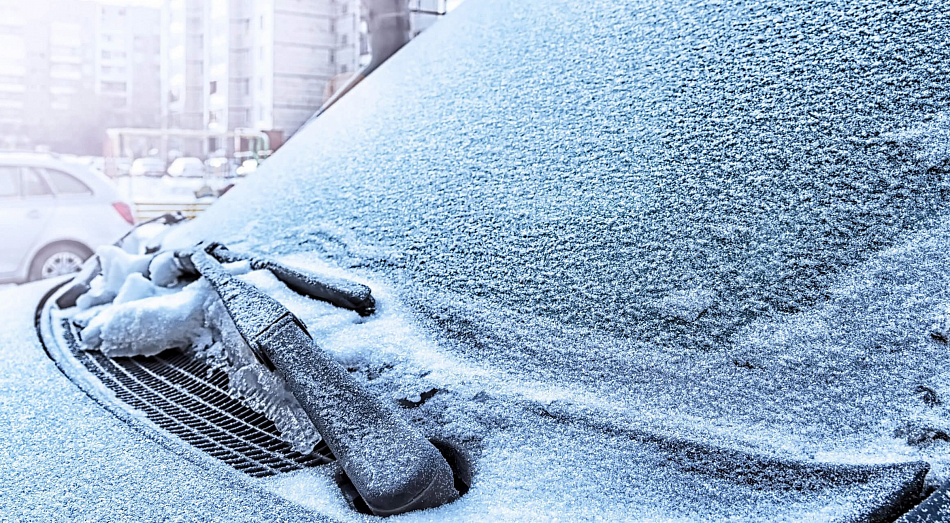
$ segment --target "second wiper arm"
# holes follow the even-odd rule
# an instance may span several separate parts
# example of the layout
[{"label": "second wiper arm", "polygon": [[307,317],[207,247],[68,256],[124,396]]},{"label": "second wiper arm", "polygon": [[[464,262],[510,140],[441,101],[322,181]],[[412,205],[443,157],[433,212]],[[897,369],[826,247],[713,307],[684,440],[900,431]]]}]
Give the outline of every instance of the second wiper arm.
[{"label": "second wiper arm", "polygon": [[368,286],[340,278],[334,278],[323,275],[318,276],[289,267],[273,260],[231,251],[221,244],[211,244],[204,249],[219,262],[224,263],[247,261],[254,270],[268,270],[280,281],[299,294],[327,302],[339,307],[355,311],[361,316],[368,316],[375,312],[375,301]]}]

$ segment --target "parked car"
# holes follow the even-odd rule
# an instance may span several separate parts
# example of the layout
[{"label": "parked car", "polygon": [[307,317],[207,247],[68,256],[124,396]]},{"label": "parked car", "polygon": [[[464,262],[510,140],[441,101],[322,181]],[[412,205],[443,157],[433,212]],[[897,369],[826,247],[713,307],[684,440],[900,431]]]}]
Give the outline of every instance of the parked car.
[{"label": "parked car", "polygon": [[950,466],[950,172],[950,3],[810,0],[618,2],[605,0],[470,0],[438,22],[302,129],[259,168],[195,220],[168,229],[143,250],[107,248],[75,279],[17,287],[0,295],[0,402],[0,513],[13,520],[367,521],[407,508],[392,521],[800,521],[889,522],[946,520]]},{"label": "parked car", "polygon": [[44,155],[34,155],[1,153],[0,158],[0,246],[0,282],[21,282],[63,275],[77,271],[97,246],[114,242],[134,224],[130,204],[120,198],[108,178],[95,170],[77,163],[66,163]]},{"label": "parked car", "polygon": [[[107,158],[99,156],[83,156],[75,160],[81,163],[87,165],[109,176],[119,177],[128,175],[130,171],[132,163],[131,159],[124,157],[111,157]],[[57,159],[64,159],[61,156]]]},{"label": "parked car", "polygon": [[182,157],[174,160],[168,168],[167,173],[169,176],[176,177],[199,178],[204,177],[207,171],[204,164],[199,158],[193,157]]},{"label": "parked car", "polygon": [[237,176],[237,170],[239,167],[236,160],[225,157],[212,157],[205,161],[205,170],[211,177],[222,178],[231,178]]},{"label": "parked car", "polygon": [[128,171],[131,176],[145,176],[160,177],[165,175],[165,162],[157,157],[149,157],[151,156],[135,159]]},{"label": "parked car", "polygon": [[235,176],[246,176],[256,171],[260,165],[260,161],[255,159],[247,159],[242,161],[240,166],[235,170]]}]

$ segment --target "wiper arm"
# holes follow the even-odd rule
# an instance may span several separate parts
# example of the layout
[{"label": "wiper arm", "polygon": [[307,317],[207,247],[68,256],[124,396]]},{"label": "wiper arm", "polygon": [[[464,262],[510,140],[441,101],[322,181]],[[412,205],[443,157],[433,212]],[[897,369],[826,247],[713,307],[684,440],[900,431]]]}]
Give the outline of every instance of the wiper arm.
[{"label": "wiper arm", "polygon": [[267,269],[292,290],[302,295],[328,302],[338,307],[356,311],[361,316],[368,316],[375,312],[375,301],[371,293],[371,289],[365,285],[344,279],[327,277],[322,275],[318,278],[314,275],[296,270],[269,259],[231,251],[221,244],[212,244],[205,249],[218,261],[224,263],[248,261],[252,269],[257,270]]},{"label": "wiper arm", "polygon": [[438,506],[458,498],[451,468],[436,448],[397,414],[392,406],[383,403],[346,372],[344,368],[314,342],[301,322],[281,304],[249,284],[230,275],[213,256],[200,248],[189,257],[195,269],[206,278],[221,298],[238,331],[260,360],[281,377],[324,439],[368,507],[377,515],[388,515]]},{"label": "wiper arm", "polygon": [[[220,263],[229,263],[247,261],[253,270],[267,270],[292,290],[304,296],[328,302],[338,307],[355,311],[361,316],[369,316],[375,312],[375,300],[368,286],[341,278],[334,278],[323,275],[317,276],[313,274],[288,267],[273,260],[231,251],[221,244],[213,243],[202,246],[202,249]],[[175,256],[179,269],[184,273],[198,276],[200,271],[196,268],[191,260],[192,251],[177,251]]]}]

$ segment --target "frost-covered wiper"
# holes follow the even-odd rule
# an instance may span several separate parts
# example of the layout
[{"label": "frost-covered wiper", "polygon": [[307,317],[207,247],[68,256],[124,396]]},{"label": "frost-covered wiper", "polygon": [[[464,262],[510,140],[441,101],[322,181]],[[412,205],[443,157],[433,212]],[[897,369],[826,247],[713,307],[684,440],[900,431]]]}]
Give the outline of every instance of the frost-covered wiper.
[{"label": "frost-covered wiper", "polygon": [[[229,263],[247,261],[252,270],[267,270],[290,289],[304,296],[330,303],[338,307],[357,312],[361,317],[369,316],[375,312],[375,300],[368,286],[349,280],[322,275],[319,276],[292,268],[270,259],[234,252],[219,243],[203,245],[202,250],[220,263]],[[200,271],[196,269],[190,259],[192,251],[182,251],[174,253],[178,269],[183,273],[198,276]]]},{"label": "frost-covered wiper", "polygon": [[411,427],[398,415],[393,406],[383,403],[346,372],[344,368],[314,342],[300,320],[281,304],[252,285],[232,276],[221,266],[221,262],[206,251],[217,252],[217,246],[196,249],[190,256],[190,262],[218,293],[238,331],[258,358],[284,380],[289,391],[294,395],[338,460],[342,468],[369,508],[377,515],[388,515],[438,506],[452,501],[458,497],[451,468],[436,447]]},{"label": "frost-covered wiper", "polygon": [[221,263],[247,261],[253,270],[268,270],[279,280],[297,293],[316,299],[328,302],[338,307],[355,311],[361,316],[370,316],[375,310],[375,301],[368,286],[347,280],[322,275],[318,277],[289,267],[269,259],[233,252],[220,244],[212,244],[205,250]]}]

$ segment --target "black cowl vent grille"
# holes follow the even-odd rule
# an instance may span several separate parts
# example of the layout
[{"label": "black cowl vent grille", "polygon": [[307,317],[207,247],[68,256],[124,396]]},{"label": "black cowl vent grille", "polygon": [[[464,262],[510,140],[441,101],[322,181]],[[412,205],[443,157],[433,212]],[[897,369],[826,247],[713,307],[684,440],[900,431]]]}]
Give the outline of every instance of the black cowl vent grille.
[{"label": "black cowl vent grille", "polygon": [[293,450],[290,445],[279,438],[279,432],[273,422],[227,393],[227,375],[179,351],[171,350],[157,356],[109,358],[97,352],[78,351],[76,355],[83,365],[122,401],[142,413],[152,422],[197,448],[254,477],[264,477],[328,463],[335,459],[322,441],[311,454],[303,455]]}]

